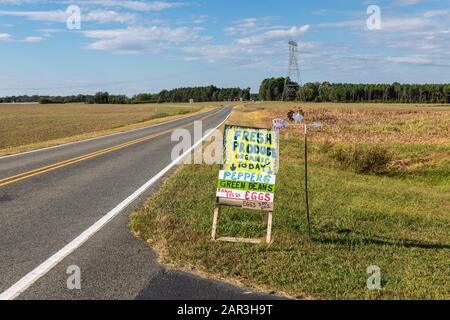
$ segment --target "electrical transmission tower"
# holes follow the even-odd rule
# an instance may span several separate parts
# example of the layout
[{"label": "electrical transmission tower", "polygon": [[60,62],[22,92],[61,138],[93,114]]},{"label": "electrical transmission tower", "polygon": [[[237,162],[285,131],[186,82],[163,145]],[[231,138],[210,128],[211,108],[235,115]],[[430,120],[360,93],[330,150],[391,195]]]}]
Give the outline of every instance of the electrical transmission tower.
[{"label": "electrical transmission tower", "polygon": [[300,69],[298,61],[298,42],[291,40],[289,43],[289,66],[288,75],[286,79],[283,93],[282,97],[282,101],[302,100],[303,102],[305,99],[301,79]]}]

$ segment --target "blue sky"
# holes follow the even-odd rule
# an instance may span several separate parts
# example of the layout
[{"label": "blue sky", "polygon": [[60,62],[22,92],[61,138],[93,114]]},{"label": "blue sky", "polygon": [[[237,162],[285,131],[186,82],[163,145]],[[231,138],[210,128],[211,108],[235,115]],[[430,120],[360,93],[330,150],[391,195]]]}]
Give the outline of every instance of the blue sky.
[{"label": "blue sky", "polygon": [[[251,87],[256,93],[263,77],[285,76],[287,72],[287,41],[292,38],[300,43],[302,82],[317,81],[364,83],[387,83],[396,81],[407,83],[450,83],[450,0],[397,0],[387,1],[317,0],[311,1],[289,0],[179,0],[172,1],[95,0],[0,0],[0,96],[26,94],[40,94],[63,95],[103,91],[130,95],[141,92],[157,92],[165,88],[206,85]],[[70,4],[81,7],[81,30],[68,30],[66,22],[69,16],[66,11]],[[367,7],[373,4],[381,9],[381,30],[370,30],[367,26]]]}]

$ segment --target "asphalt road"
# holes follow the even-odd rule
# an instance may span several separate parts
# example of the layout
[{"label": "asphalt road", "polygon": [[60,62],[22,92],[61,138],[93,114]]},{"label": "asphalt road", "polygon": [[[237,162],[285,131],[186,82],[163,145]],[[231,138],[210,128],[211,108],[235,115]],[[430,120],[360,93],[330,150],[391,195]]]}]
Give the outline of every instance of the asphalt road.
[{"label": "asphalt road", "polygon": [[[138,130],[0,159],[0,295],[11,291],[19,284],[28,283],[24,289],[13,297],[17,299],[164,299],[267,299],[272,297],[257,294],[219,282],[202,279],[193,275],[166,269],[157,263],[155,253],[144,243],[133,236],[128,229],[128,215],[152,194],[168,175],[170,171],[128,205],[85,242],[49,268],[30,281],[30,273],[76,239],[171,163],[171,151],[176,142],[171,142],[171,132],[180,126],[193,132],[193,121],[203,120],[203,131],[217,126],[225,120],[231,111],[232,107],[223,107],[205,113]],[[81,290],[68,290],[67,285],[67,267],[77,265],[81,271]]]}]

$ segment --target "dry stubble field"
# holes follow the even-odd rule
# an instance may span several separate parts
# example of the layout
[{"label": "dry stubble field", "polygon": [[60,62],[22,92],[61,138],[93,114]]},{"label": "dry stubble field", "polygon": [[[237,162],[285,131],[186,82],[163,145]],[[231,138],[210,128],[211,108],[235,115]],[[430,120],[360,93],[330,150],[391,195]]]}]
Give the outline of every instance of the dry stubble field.
[{"label": "dry stubble field", "polygon": [[212,104],[152,104],[130,105],[99,105],[77,104],[26,105],[16,104],[0,105],[0,156],[3,155],[26,151],[94,137],[119,131],[123,131],[145,126],[176,118],[191,112],[199,111]]}]

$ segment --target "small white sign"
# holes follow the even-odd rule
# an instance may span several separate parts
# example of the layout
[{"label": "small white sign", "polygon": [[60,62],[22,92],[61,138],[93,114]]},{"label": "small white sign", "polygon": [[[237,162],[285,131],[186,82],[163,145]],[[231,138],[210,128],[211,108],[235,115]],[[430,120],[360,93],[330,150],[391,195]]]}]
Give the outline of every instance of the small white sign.
[{"label": "small white sign", "polygon": [[323,127],[323,124],[321,123],[316,123],[318,122],[314,123],[311,125],[313,128],[319,129]]},{"label": "small white sign", "polygon": [[283,119],[274,119],[273,122],[273,130],[276,131],[280,131],[287,128],[289,126],[287,121]]},{"label": "small white sign", "polygon": [[299,113],[295,113],[293,116],[293,119],[295,123],[299,123],[303,121],[304,120],[304,116],[303,115]]}]

